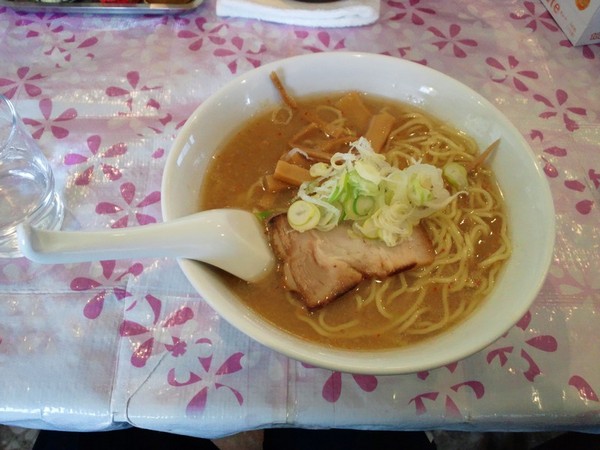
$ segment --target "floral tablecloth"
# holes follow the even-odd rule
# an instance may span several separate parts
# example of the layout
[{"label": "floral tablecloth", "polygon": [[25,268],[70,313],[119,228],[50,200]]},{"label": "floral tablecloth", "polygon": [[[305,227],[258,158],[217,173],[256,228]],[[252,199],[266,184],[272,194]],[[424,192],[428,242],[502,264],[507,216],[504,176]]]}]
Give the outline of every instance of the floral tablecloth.
[{"label": "floral tablecloth", "polygon": [[195,10],[181,15],[71,15],[53,11],[32,13],[0,7],[0,92],[12,99],[51,162],[66,206],[65,230],[139,226],[161,221],[160,184],[164,163],[177,131],[194,109],[228,80],[267,62],[302,53],[351,50],[378,53],[413,60],[449,74],[483,94],[513,121],[531,146],[551,185],[557,216],[557,237],[553,263],[542,291],[529,312],[503,337],[472,357],[435,370],[402,376],[360,376],[310,367],[270,351],[228,326],[194,291],[173,259],[132,260],[44,266],[22,259],[0,260],[0,422],[28,427],[69,430],[101,430],[130,425],[204,437],[217,437],[248,429],[277,426],[407,429],[514,430],[557,429],[600,430],[600,180],[600,45],[573,47],[539,1],[495,0],[382,0],[379,21],[363,28],[319,29],[215,16],[215,1],[207,0]]}]

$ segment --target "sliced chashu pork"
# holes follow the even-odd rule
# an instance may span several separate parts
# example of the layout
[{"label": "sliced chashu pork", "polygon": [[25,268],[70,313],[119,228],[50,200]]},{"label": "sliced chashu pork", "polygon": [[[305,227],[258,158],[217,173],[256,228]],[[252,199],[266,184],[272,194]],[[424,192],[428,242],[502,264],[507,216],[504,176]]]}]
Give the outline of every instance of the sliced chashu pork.
[{"label": "sliced chashu pork", "polygon": [[389,247],[381,241],[362,238],[350,233],[351,227],[347,224],[342,224],[327,232],[314,230],[299,232],[291,228],[284,213],[271,218],[268,224],[269,239],[276,255],[281,263],[287,289],[296,292],[309,309],[319,307],[335,299],[353,288],[365,279],[371,278],[382,279],[390,275],[415,267],[433,263],[434,253],[430,239],[422,227],[415,227],[410,238],[393,247]]}]

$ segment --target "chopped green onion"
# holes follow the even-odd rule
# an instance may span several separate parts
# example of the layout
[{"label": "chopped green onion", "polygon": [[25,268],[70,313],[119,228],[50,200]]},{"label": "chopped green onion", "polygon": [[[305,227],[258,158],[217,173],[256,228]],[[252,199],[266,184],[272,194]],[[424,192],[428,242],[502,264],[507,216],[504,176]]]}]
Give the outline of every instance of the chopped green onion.
[{"label": "chopped green onion", "polygon": [[372,210],[375,204],[375,200],[372,196],[357,195],[347,197],[344,203],[343,207],[344,217],[351,220],[362,220],[366,219]]},{"label": "chopped green onion", "polygon": [[378,183],[369,180],[362,177],[357,170],[353,170],[347,173],[349,178],[348,182],[353,189],[356,195],[376,195],[378,191]]},{"label": "chopped green onion", "polygon": [[315,178],[318,177],[325,176],[329,173],[330,169],[329,170],[329,165],[323,162],[317,162],[310,167],[309,172],[311,176]]},{"label": "chopped green onion", "polygon": [[411,203],[415,206],[419,207],[424,206],[429,201],[433,199],[433,195],[431,191],[432,184],[430,180],[426,177],[416,174],[411,177],[409,182],[408,189],[408,198]]},{"label": "chopped green onion", "polygon": [[443,175],[446,180],[450,185],[459,190],[464,190],[468,187],[467,170],[464,166],[456,162],[450,162],[444,166],[443,171]]},{"label": "chopped green onion", "polygon": [[355,164],[355,169],[359,176],[377,185],[381,180],[381,175],[380,171],[378,167],[372,163],[368,162],[364,160],[358,160]]},{"label": "chopped green onion", "polygon": [[356,223],[354,228],[359,230],[360,234],[369,239],[375,239],[379,238],[379,229],[375,223],[373,217],[369,217],[361,224]]},{"label": "chopped green onion", "polygon": [[273,211],[267,210],[265,211],[260,211],[255,213],[256,217],[261,221],[264,221],[270,217],[273,213]]},{"label": "chopped green onion", "polygon": [[334,190],[328,199],[328,202],[333,203],[339,200],[346,193],[347,185],[347,178],[348,180],[347,172],[340,173],[340,175],[335,186]]},{"label": "chopped green onion", "polygon": [[368,215],[371,211],[375,205],[375,201],[373,197],[367,196],[358,196],[353,203],[353,212],[359,217],[364,217]]},{"label": "chopped green onion", "polygon": [[290,225],[293,228],[298,231],[306,231],[315,227],[319,222],[321,215],[318,206],[303,200],[298,200],[289,207],[287,214],[288,221]]},{"label": "chopped green onion", "polygon": [[444,184],[444,174],[442,170],[432,165],[414,161],[406,169],[400,169],[389,164],[383,155],[374,152],[369,141],[362,137],[350,144],[350,149],[345,153],[335,153],[331,158],[329,164],[319,163],[312,166],[311,173],[315,179],[300,186],[296,200],[288,209],[288,221],[293,228],[299,231],[313,229],[329,231],[343,221],[351,221],[353,230],[357,235],[372,239],[379,239],[389,246],[393,246],[409,236],[420,220],[447,206],[460,193],[450,194]]}]

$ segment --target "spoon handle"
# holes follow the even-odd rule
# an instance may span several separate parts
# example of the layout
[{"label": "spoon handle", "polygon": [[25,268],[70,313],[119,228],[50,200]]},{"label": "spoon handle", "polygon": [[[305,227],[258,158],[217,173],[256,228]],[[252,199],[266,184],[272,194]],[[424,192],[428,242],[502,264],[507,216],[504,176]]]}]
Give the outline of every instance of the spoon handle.
[{"label": "spoon handle", "polygon": [[[40,263],[72,263],[103,260],[177,256],[182,257],[190,257],[190,243],[185,244],[186,238],[190,238],[188,231],[189,227],[177,227],[177,222],[171,222],[140,227],[93,231],[52,231],[34,228],[27,224],[20,224],[18,231],[20,249],[24,256],[33,261]],[[205,235],[194,235],[193,239],[206,241]]]},{"label": "spoon handle", "polygon": [[231,209],[205,211],[163,223],[136,227],[95,231],[51,231],[33,228],[28,224],[20,224],[17,229],[18,243],[23,255],[34,262],[50,264],[63,263],[73,263],[104,260],[168,257],[187,258],[205,262],[220,268],[248,281],[257,281],[274,266],[274,258],[266,239],[264,230],[255,216],[246,211]]},{"label": "spoon handle", "polygon": [[[169,236],[157,236],[162,224],[140,227],[98,231],[51,231],[34,228],[27,224],[21,224],[17,233],[19,237],[19,246],[24,256],[33,261],[45,264],[74,263],[88,261],[99,261],[103,260],[171,256],[179,251],[165,243],[165,239],[169,240]],[[159,241],[161,245],[156,245]]]}]

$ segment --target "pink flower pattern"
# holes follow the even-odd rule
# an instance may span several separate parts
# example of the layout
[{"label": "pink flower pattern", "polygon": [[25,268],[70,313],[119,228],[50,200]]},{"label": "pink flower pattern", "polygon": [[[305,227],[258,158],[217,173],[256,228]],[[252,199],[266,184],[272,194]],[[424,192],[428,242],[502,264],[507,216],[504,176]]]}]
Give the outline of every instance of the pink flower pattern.
[{"label": "pink flower pattern", "polygon": [[[589,191],[597,191],[600,186],[600,176],[594,167],[590,167],[582,177],[577,179],[570,177],[563,180],[563,185],[566,189],[583,195],[574,201],[573,205],[578,214],[585,215],[589,215],[594,208],[594,202],[591,197],[595,194]],[[559,179],[561,175],[559,169],[560,161],[567,157],[569,153],[567,149],[556,145],[551,146],[543,149],[542,159],[544,172],[549,179]],[[530,134],[532,139],[538,139],[543,142],[544,140],[544,134],[538,130],[532,130]]]},{"label": "pink flower pattern", "polygon": [[[145,92],[155,90],[160,88],[160,86],[149,86],[145,85],[139,86],[140,80],[139,72],[135,71],[131,71],[126,74],[126,77],[128,87],[110,86],[106,89],[106,93],[109,97],[125,99],[125,103],[129,112],[133,111],[134,105],[134,100],[137,100],[138,96],[138,92]],[[161,105],[154,99],[149,99],[145,105],[147,107],[159,109]]]},{"label": "pink flower pattern", "polygon": [[436,14],[434,9],[424,6],[420,6],[422,0],[410,0],[407,2],[401,2],[392,0],[388,0],[388,4],[399,11],[396,15],[392,16],[390,20],[402,20],[408,17],[413,25],[424,25],[427,18]]},{"label": "pink flower pattern", "polygon": [[89,52],[88,48],[92,47],[98,43],[98,39],[95,37],[91,37],[79,43],[76,41],[75,36],[69,36],[56,44],[43,53],[47,55],[58,55],[67,63],[71,61],[73,56],[73,52],[80,50],[85,51],[85,56],[91,59],[94,57],[93,53]]},{"label": "pink flower pattern", "polygon": [[340,50],[346,48],[344,39],[333,38],[330,32],[324,31],[320,31],[314,36],[308,32],[303,30],[295,32],[296,36],[307,43],[302,48],[314,53]]},{"label": "pink flower pattern", "polygon": [[600,280],[593,274],[564,271],[558,274],[554,273],[551,275],[555,282],[560,286],[561,292],[575,299],[574,304],[580,307],[587,303],[593,305],[592,311],[600,314]]},{"label": "pink flower pattern", "polygon": [[160,202],[160,191],[154,191],[147,195],[140,201],[135,204],[136,192],[136,188],[134,184],[130,182],[125,182],[120,187],[120,191],[122,199],[125,203],[120,204],[109,202],[100,202],[96,207],[96,213],[102,215],[121,215],[118,219],[111,224],[111,228],[122,228],[128,226],[131,218],[135,218],[138,225],[145,225],[158,222],[156,217],[142,212],[145,207]]},{"label": "pink flower pattern", "polygon": [[[323,399],[330,403],[335,403],[339,401],[342,393],[342,385],[343,373],[336,371],[332,371],[323,385],[322,390],[322,395]],[[363,391],[369,393],[375,391],[378,385],[377,377],[372,375],[348,374],[354,381],[357,387],[358,387]],[[315,367],[302,362],[302,366],[308,369],[315,369]]]},{"label": "pink flower pattern", "polygon": [[575,131],[580,128],[578,122],[572,118],[573,114],[582,117],[587,115],[586,109],[580,106],[570,106],[567,104],[569,96],[563,89],[557,89],[555,93],[555,101],[539,94],[535,94],[533,98],[547,107],[547,109],[538,116],[544,119],[548,119],[561,116],[565,126],[568,131]]},{"label": "pink flower pattern", "polygon": [[[485,394],[485,388],[482,382],[475,380],[466,380],[451,385],[444,391],[432,391],[422,392],[409,400],[409,404],[413,404],[415,408],[415,413],[419,416],[428,412],[428,404],[429,408],[439,400],[443,400],[444,408],[444,415],[448,418],[461,419],[463,416],[455,400],[455,395],[460,392],[466,391],[472,396],[474,400],[481,400]],[[457,362],[444,367],[451,373],[454,373],[458,365]],[[422,372],[417,375],[420,379],[425,380],[429,377],[430,372]]]},{"label": "pink flower pattern", "polygon": [[[590,44],[592,45],[587,45],[579,47],[580,50],[583,57],[589,60],[596,60],[596,54],[593,49],[600,49],[600,44]],[[568,39],[563,39],[565,40],[561,40],[560,45],[567,48],[573,48],[573,46]]]},{"label": "pink flower pattern", "polygon": [[441,51],[448,46],[452,49],[454,56],[458,58],[466,58],[467,56],[466,47],[475,47],[479,44],[473,39],[467,38],[457,38],[461,32],[461,27],[457,24],[451,24],[448,29],[447,33],[435,27],[429,27],[428,30],[440,39],[432,43]]},{"label": "pink flower pattern", "polygon": [[40,139],[48,128],[52,134],[56,139],[65,139],[69,134],[69,129],[64,127],[62,122],[71,121],[77,117],[77,111],[73,108],[68,108],[61,113],[56,117],[52,119],[53,109],[53,101],[49,98],[45,98],[39,101],[39,108],[44,120],[40,121],[35,119],[23,117],[23,122],[28,125],[34,128],[32,135],[35,139]]},{"label": "pink flower pattern", "polygon": [[556,146],[551,146],[543,150],[545,154],[541,157],[544,162],[544,171],[546,175],[550,178],[555,178],[559,176],[558,171],[555,165],[549,161],[549,157],[553,156],[557,158],[561,158],[567,155],[567,149]]},{"label": "pink flower pattern", "polygon": [[178,37],[181,39],[187,39],[191,41],[188,47],[189,50],[194,51],[199,51],[203,46],[204,40],[207,39],[213,44],[217,45],[221,45],[225,43],[225,39],[218,34],[222,28],[228,26],[223,24],[209,24],[207,20],[203,17],[199,17],[194,20],[194,24],[197,30],[184,29],[178,32]]},{"label": "pink flower pattern", "polygon": [[255,48],[252,46],[250,41],[239,36],[233,36],[229,42],[225,41],[218,48],[213,51],[213,55],[219,59],[224,61],[231,72],[233,74],[237,73],[239,64],[245,62],[249,63],[252,68],[257,68],[260,64],[260,55],[266,52],[266,47],[262,44]]},{"label": "pink flower pattern", "polygon": [[[342,373],[335,371],[334,370],[323,386],[322,395],[325,400],[331,403],[337,402],[340,398],[342,390]],[[376,376],[352,374],[350,376],[361,390],[365,392],[373,392],[377,387],[377,380]]]},{"label": "pink flower pattern", "polygon": [[522,92],[530,90],[523,80],[523,77],[531,79],[538,79],[538,75],[537,72],[529,70],[515,70],[519,64],[519,62],[515,56],[511,55],[507,59],[507,65],[504,64],[494,57],[488,57],[485,63],[503,73],[497,78],[492,78],[492,80],[503,84],[507,79],[511,79],[515,88]]},{"label": "pink flower pattern", "polygon": [[47,35],[47,31],[53,34],[63,33],[65,27],[60,23],[65,14],[55,13],[56,14],[44,13],[38,13],[40,14],[26,15],[22,16],[15,21],[15,25],[18,27],[22,27],[25,32],[25,38],[34,39]]},{"label": "pink flower pattern", "polygon": [[[165,116],[158,118],[157,124],[152,124],[147,127],[157,134],[162,134],[166,132],[171,131],[176,134],[179,129],[184,125],[185,119],[181,121],[176,123],[171,113],[167,113]],[[159,153],[154,153],[152,157],[158,157]]]},{"label": "pink flower pattern", "polygon": [[[525,345],[521,346],[520,350],[512,343],[508,345],[500,347],[496,347],[489,351],[486,357],[487,364],[493,364],[496,360],[502,368],[508,363],[510,355],[516,356],[517,355],[525,361],[528,366],[527,370],[522,373],[528,381],[533,382],[537,376],[543,373],[531,353],[536,350],[546,352],[556,352],[558,348],[558,343],[555,337],[548,335],[539,335],[530,338],[525,341]],[[514,327],[526,331],[530,324],[531,320],[531,314],[527,313]]]},{"label": "pink flower pattern", "polygon": [[[134,336],[143,341],[137,344],[131,356],[131,364],[136,367],[144,367],[151,356],[159,354],[163,351],[165,351],[175,358],[185,354],[188,344],[175,334],[180,327],[193,319],[194,315],[193,311],[188,307],[183,307],[173,312],[169,315],[159,324],[162,310],[162,304],[161,300],[150,294],[145,296],[145,300],[150,306],[153,313],[153,320],[152,324],[148,326],[129,320],[124,320],[121,325],[119,331],[120,336],[125,337],[130,337]],[[157,341],[152,330],[156,327],[171,331],[171,343]]]},{"label": "pink flower pattern", "polygon": [[87,140],[87,146],[92,156],[88,156],[77,153],[69,153],[65,156],[64,161],[65,165],[85,165],[86,167],[81,173],[76,176],[74,183],[79,186],[86,186],[90,184],[95,168],[98,167],[103,173],[108,180],[113,181],[119,180],[122,176],[120,169],[116,166],[102,160],[110,160],[118,158],[127,152],[127,145],[124,143],[118,143],[111,146],[104,152],[99,154],[101,143],[101,137],[98,135],[92,135]]},{"label": "pink flower pattern", "polygon": [[510,18],[516,21],[520,21],[526,25],[524,26],[534,32],[538,30],[539,24],[548,30],[555,32],[560,30],[559,29],[551,15],[543,6],[543,5],[537,2],[525,1],[523,3],[525,11],[518,13],[511,13]]},{"label": "pink flower pattern", "polygon": [[[0,18],[7,31],[2,34],[2,51],[12,47],[0,78],[0,91],[24,109],[22,115],[34,138],[50,144],[48,153],[61,163],[55,169],[59,180],[69,179],[64,194],[74,212],[89,192],[96,214],[117,228],[157,222],[162,164],[175,136],[192,110],[229,77],[292,54],[331,51],[369,51],[414,60],[478,87],[486,86],[488,99],[506,109],[509,119],[518,121],[562,209],[556,217],[563,227],[592,225],[598,216],[600,169],[593,147],[589,155],[573,143],[585,142],[597,127],[599,95],[589,87],[600,60],[600,44],[573,48],[541,3],[529,0],[500,8],[490,4],[488,16],[477,17],[481,30],[469,23],[477,5],[458,1],[459,15],[442,4],[420,0],[385,0],[380,20],[372,26],[346,29],[279,26],[259,21],[227,20],[217,17],[208,5],[188,14],[138,17],[135,27],[124,27],[125,22],[114,18],[78,18],[56,13],[24,13],[0,6]],[[259,364],[253,365],[246,338],[216,339],[228,334],[223,321],[196,308],[205,301],[195,297],[188,303],[191,286],[155,283],[162,275],[163,263],[147,267],[135,261],[103,261],[87,265],[65,266],[41,277],[59,279],[76,300],[77,313],[86,324],[98,325],[107,319],[110,302],[122,308],[124,317],[114,325],[114,335],[121,339],[122,370],[136,381],[138,376],[158,378],[157,396],[168,389],[193,424],[224,404],[237,410],[274,401],[254,394],[248,382],[252,374],[261,373],[269,389],[298,380],[276,377]],[[422,373],[395,377],[350,374],[319,369],[307,370],[305,379],[314,397],[305,401],[331,407],[340,417],[358,397],[368,406],[393,405],[401,418],[441,416],[450,423],[463,423],[477,406],[489,402],[498,389],[494,381],[518,378],[521,385],[544,392],[540,381],[551,377],[557,388],[581,401],[574,407],[584,412],[599,405],[599,378],[575,365],[563,373],[556,368],[564,362],[573,337],[557,334],[557,324],[537,322],[529,312],[504,336],[474,357],[482,373],[463,377],[459,368],[469,367],[469,359]],[[542,293],[537,307],[599,312],[600,287],[594,275],[557,258],[548,280],[569,303],[547,306]],[[145,65],[124,57],[117,42],[128,38],[129,51],[154,45],[174,56]],[[560,53],[574,82],[553,78],[561,70],[541,65],[540,49]],[[18,274],[32,278],[33,268],[21,269],[25,262],[1,262],[0,279],[23,281]],[[133,129],[115,131],[109,120],[131,121],[151,115]],[[564,251],[572,229],[558,231],[557,254]],[[495,45],[494,33],[520,39],[502,46]],[[518,99],[495,97],[494,89],[513,92]],[[81,269],[99,269],[99,275],[80,274]],[[5,349],[9,341],[3,328],[0,343]],[[14,53],[16,48],[34,55],[30,58]],[[538,42],[536,49],[514,43]],[[404,392],[396,388],[404,383],[410,387]]]},{"label": "pink flower pattern", "polygon": [[38,84],[39,81],[45,78],[41,73],[31,73],[31,67],[19,67],[16,72],[17,79],[4,78],[0,77],[0,88],[7,89],[2,93],[9,99],[13,98],[19,90],[23,89],[29,97],[36,97],[42,94],[42,90]]},{"label": "pink flower pattern", "polygon": [[232,394],[235,401],[240,407],[244,402],[244,397],[242,393],[239,389],[224,382],[228,375],[237,373],[243,370],[241,362],[244,355],[240,351],[231,355],[215,370],[213,365],[214,355],[202,358],[198,358],[199,366],[198,373],[194,372],[190,374],[188,379],[181,381],[176,378],[175,370],[171,369],[168,374],[167,381],[169,385],[180,388],[198,384],[202,385],[189,401],[186,408],[186,414],[189,416],[201,416],[204,412],[207,406],[209,392],[213,391],[216,393],[224,389]]},{"label": "pink flower pattern", "polygon": [[582,400],[592,401],[596,402],[600,402],[598,396],[595,391],[584,378],[578,375],[573,375],[569,380],[569,385],[576,389],[580,396]]},{"label": "pink flower pattern", "polygon": [[[565,180],[564,185],[567,189],[581,193],[585,193],[589,195],[588,191],[590,187],[594,190],[598,192],[599,178],[598,173],[596,173],[595,169],[591,168],[588,172],[587,177],[581,181],[578,179],[571,179]],[[578,213],[583,215],[587,215],[591,213],[594,207],[594,202],[591,198],[587,197],[576,202],[575,208]]]},{"label": "pink flower pattern", "polygon": [[86,302],[83,311],[84,316],[89,319],[96,319],[101,315],[106,297],[111,293],[120,302],[131,295],[127,290],[116,284],[128,276],[139,276],[143,271],[143,266],[139,263],[135,263],[130,266],[123,272],[114,272],[118,264],[113,260],[108,261],[101,261],[102,271],[102,280],[88,277],[77,277],[70,281],[70,289],[74,291],[90,292],[94,295]]}]

